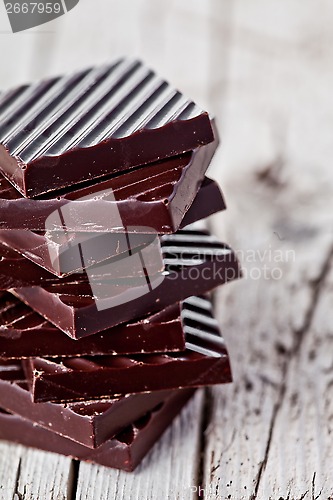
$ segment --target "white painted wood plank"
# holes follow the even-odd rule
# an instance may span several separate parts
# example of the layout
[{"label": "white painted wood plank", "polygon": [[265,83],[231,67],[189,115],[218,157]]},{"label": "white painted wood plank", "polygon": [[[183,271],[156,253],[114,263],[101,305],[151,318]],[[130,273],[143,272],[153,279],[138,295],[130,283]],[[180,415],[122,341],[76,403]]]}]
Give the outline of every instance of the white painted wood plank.
[{"label": "white painted wood plank", "polygon": [[284,0],[277,5],[263,0],[234,0],[233,22],[228,59],[228,73],[224,100],[216,99],[220,102],[219,115],[222,127],[223,146],[218,158],[218,169],[225,178],[236,169],[239,176],[257,166],[263,168],[282,155],[292,166],[292,172],[285,175],[307,175],[314,186],[313,175],[318,169],[325,174],[325,180],[329,181],[331,158],[333,154],[333,143],[330,132],[333,124],[331,90],[333,83],[333,36],[331,28],[333,20],[332,3],[324,0],[317,2],[310,0],[304,2]]},{"label": "white painted wood plank", "polygon": [[198,391],[194,397],[182,411],[142,463],[133,473],[127,473],[83,463],[80,464],[78,481],[77,500],[90,499],[106,500],[115,498],[119,500],[151,500],[173,498],[187,499],[195,498],[194,490],[198,465],[198,452],[200,445],[203,396],[203,391]]},{"label": "white painted wood plank", "polygon": [[332,427],[332,403],[333,399],[332,374],[333,331],[332,325],[333,275],[332,268],[330,276],[326,276],[311,325],[305,334],[297,351],[291,360],[285,380],[285,391],[280,410],[278,414],[271,443],[271,450],[258,493],[258,498],[291,497],[296,494],[306,500],[316,498],[332,498],[333,492],[332,467],[333,455],[331,439]]},{"label": "white painted wood plank", "polygon": [[27,500],[44,499],[57,500],[70,498],[72,468],[70,459],[51,453],[47,453],[4,442],[0,442],[0,498],[4,500]]},{"label": "white painted wood plank", "polygon": [[16,500],[35,500],[37,499],[64,500],[68,498],[68,489],[70,486],[71,464],[71,459],[57,454],[43,452],[36,450],[22,447],[20,470],[17,481]]},{"label": "white painted wood plank", "polygon": [[[208,427],[204,469],[205,475],[203,485],[209,498],[214,498],[215,491],[222,498],[235,498],[239,499],[256,498],[264,499],[273,498],[287,498],[287,493],[284,489],[284,465],[287,461],[288,477],[295,477],[293,487],[288,483],[290,498],[297,498],[307,490],[308,482],[312,480],[313,472],[305,477],[300,476],[296,458],[304,452],[296,434],[291,431],[290,413],[286,412],[277,420],[284,397],[285,387],[303,385],[298,371],[293,366],[289,366],[297,335],[292,328],[292,317],[298,309],[302,310],[304,306],[301,294],[294,293],[294,286],[310,286],[299,277],[294,283],[285,279],[283,284],[266,286],[262,280],[259,285],[243,282],[243,290],[234,287],[233,294],[220,292],[217,304],[221,311],[220,316],[233,364],[234,384],[225,390],[213,389],[214,400],[210,422]],[[319,440],[302,442],[306,450],[304,459],[307,463],[307,470],[312,469],[308,458],[315,455]],[[265,483],[268,488],[262,490],[258,488],[266,478],[265,465],[268,458],[272,461],[270,475]],[[314,470],[318,471],[325,464],[325,459],[320,457]],[[304,297],[310,309],[311,292],[307,288],[310,300]],[[275,490],[268,489],[271,484],[275,476]],[[310,390],[304,399],[310,398],[314,395]],[[323,246],[323,258],[327,255]],[[325,413],[321,412],[321,418],[325,419]],[[288,454],[292,456],[292,460],[288,461]],[[326,470],[326,482],[329,477]],[[299,267],[298,272],[304,274]],[[288,273],[296,272],[289,269]],[[306,317],[303,313],[303,323]]]},{"label": "white painted wood plank", "polygon": [[20,463],[20,459],[22,451],[22,447],[2,442],[0,444],[0,498],[4,500],[12,500],[16,486],[18,474]]},{"label": "white painted wood plank", "polygon": [[[276,266],[283,272],[282,280],[249,278],[221,290],[216,302],[233,363],[235,382],[225,391],[215,390],[207,436],[203,485],[207,498],[268,499],[287,499],[314,498],[322,491],[322,499],[332,494],[330,437],[329,376],[314,378],[321,370],[310,364],[311,344],[315,343],[310,320],[316,312],[316,295],[315,280],[320,278],[321,287],[320,296],[325,300],[320,315],[330,317],[329,305],[331,298],[323,281],[332,242],[332,205],[331,162],[333,142],[328,140],[328,131],[333,124],[333,101],[326,94],[332,86],[332,44],[328,44],[328,29],[333,9],[327,2],[320,3],[326,18],[316,15],[317,3],[281,2],[272,13],[271,5],[261,1],[247,2],[237,0],[234,4],[234,21],[227,82],[220,110],[224,142],[214,162],[213,175],[221,181],[225,191],[229,210],[212,221],[216,231],[245,257],[243,265],[248,275],[258,267],[263,275],[265,264],[272,272]],[[331,355],[329,329],[321,324],[318,328],[327,359]],[[274,263],[274,256],[281,251],[286,255],[290,250],[295,252],[295,259],[282,263]],[[317,353],[318,365],[325,364],[325,355]],[[271,248],[273,255],[261,261],[261,256]],[[299,338],[304,334],[305,346],[299,347]]]}]

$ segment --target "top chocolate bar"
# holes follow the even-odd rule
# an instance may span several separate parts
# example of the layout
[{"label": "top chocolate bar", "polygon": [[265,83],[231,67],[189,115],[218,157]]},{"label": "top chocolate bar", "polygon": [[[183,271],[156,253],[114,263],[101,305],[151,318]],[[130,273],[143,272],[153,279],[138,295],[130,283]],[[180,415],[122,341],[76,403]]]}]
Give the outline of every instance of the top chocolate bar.
[{"label": "top chocolate bar", "polygon": [[138,60],[121,59],[111,64],[85,70],[73,75],[47,79],[34,84],[22,86],[0,94],[0,170],[25,197],[33,197],[77,183],[128,169],[182,153],[213,141],[214,136],[208,114],[158,76]]}]

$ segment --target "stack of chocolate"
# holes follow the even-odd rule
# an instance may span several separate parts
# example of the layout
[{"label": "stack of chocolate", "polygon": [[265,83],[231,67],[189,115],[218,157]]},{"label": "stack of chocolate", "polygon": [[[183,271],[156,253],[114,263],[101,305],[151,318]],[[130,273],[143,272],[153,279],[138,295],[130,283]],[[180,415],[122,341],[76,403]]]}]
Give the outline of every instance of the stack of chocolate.
[{"label": "stack of chocolate", "polygon": [[231,382],[231,375],[228,354],[207,293],[217,286],[240,276],[236,254],[210,234],[186,226],[226,208],[218,185],[204,175],[219,143],[215,125],[208,115],[140,62],[122,58],[111,64],[13,89],[0,95],[0,438],[10,441],[129,471],[133,470],[198,387]]}]

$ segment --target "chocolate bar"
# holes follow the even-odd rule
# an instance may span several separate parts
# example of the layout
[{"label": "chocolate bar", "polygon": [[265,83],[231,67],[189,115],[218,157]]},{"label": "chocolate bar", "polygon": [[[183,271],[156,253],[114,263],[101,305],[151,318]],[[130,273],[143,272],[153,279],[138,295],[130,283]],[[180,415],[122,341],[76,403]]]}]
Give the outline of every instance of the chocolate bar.
[{"label": "chocolate bar", "polygon": [[[130,252],[122,253],[122,258],[115,256],[104,261],[103,268],[99,265],[89,266],[89,276],[93,275],[100,280],[111,278],[119,280],[123,278],[144,278],[146,272],[150,275],[155,275],[164,270],[164,266],[160,244],[159,236],[146,235],[146,242],[151,238],[150,245],[134,247],[130,244]],[[72,283],[76,281],[86,282],[88,278],[86,270],[80,271],[66,276],[61,279],[43,268],[28,260],[17,252],[0,243],[0,290],[7,290],[11,288],[22,287],[37,285],[43,285],[48,286],[59,283]],[[82,263],[80,249],[73,248],[73,253],[59,262],[69,267],[72,261],[76,262],[76,259]],[[145,267],[141,266],[141,261],[136,265],[132,265],[124,261],[126,257],[140,253],[144,256]],[[97,251],[100,245],[95,242]],[[106,238],[102,241],[111,241]],[[73,260],[69,259],[73,256]]]},{"label": "chocolate bar", "polygon": [[4,291],[0,297],[0,359],[15,359],[31,357],[61,357],[87,355],[155,353],[181,351],[185,349],[185,340],[181,316],[184,305],[180,303],[174,304],[161,311],[145,317],[84,338],[79,341],[70,338],[11,294]]},{"label": "chocolate bar", "polygon": [[38,404],[32,402],[27,381],[20,362],[7,362],[0,360],[0,407],[23,418],[31,421],[41,426],[90,448],[95,448],[114,436],[136,420],[152,410],[175,392],[173,391],[155,391],[151,393],[128,395],[111,399],[104,399],[92,401],[82,401],[78,403],[56,404],[47,402]]},{"label": "chocolate bar", "polygon": [[84,356],[69,358],[32,358],[21,361],[31,386],[31,391],[34,403],[47,401],[60,402],[109,397],[120,394],[167,390],[225,383],[232,382],[228,353],[217,322],[212,315],[210,300],[197,297],[192,297],[184,303],[182,314],[184,325],[186,351],[179,353],[151,354],[127,356]]},{"label": "chocolate bar", "polygon": [[[168,233],[176,231],[199,189],[211,159],[218,145],[218,138],[212,143],[175,157],[150,164],[143,168],[136,168],[111,177],[105,180],[94,181],[80,187],[75,185],[63,192],[49,193],[37,200],[25,199],[3,176],[0,180],[0,206],[1,216],[0,229],[27,229],[37,231],[63,231],[65,226],[66,231],[81,232],[130,231],[131,226],[135,226],[135,232],[148,232],[143,229],[149,223],[150,231],[161,233]],[[119,217],[114,216],[115,211]]]},{"label": "chocolate bar", "polygon": [[176,391],[155,409],[139,419],[116,436],[95,449],[89,448],[49,430],[43,428],[21,417],[0,410],[0,438],[5,440],[46,451],[54,452],[74,458],[130,472],[136,467],[193,394],[193,389],[183,391]]},{"label": "chocolate bar", "polygon": [[194,103],[186,98],[138,60],[120,59],[114,63],[81,71],[72,75],[49,79],[2,93],[0,100],[1,125],[0,130],[0,170],[25,197],[33,197],[77,183],[121,171],[186,152],[213,141],[214,137],[209,116]]},{"label": "chocolate bar", "polygon": [[242,275],[236,255],[228,246],[221,243],[207,232],[201,231],[182,230],[174,235],[163,235],[161,241],[164,265],[163,280],[155,287],[152,281],[137,285],[134,279],[112,282],[111,281],[95,282],[76,281],[72,283],[60,283],[46,287],[39,286],[11,290],[17,297],[73,338],[80,338],[159,310],[193,295],[200,295],[223,283],[237,279]]},{"label": "chocolate bar", "polygon": [[[0,242],[22,254],[23,256],[57,276],[62,277],[69,273],[63,271],[63,267],[55,265],[56,261],[60,264],[71,255],[67,237],[63,243],[45,232],[40,233],[27,230],[0,230]],[[206,177],[203,182],[190,208],[186,213],[180,226],[183,227],[213,214],[226,208],[223,196],[216,182]],[[96,240],[92,242],[91,234],[87,233],[87,238],[85,245],[91,244],[90,259],[84,264],[87,267],[128,251],[128,241],[123,234],[114,234],[106,233],[95,235]],[[147,245],[150,239],[147,234],[130,234],[132,249]],[[70,233],[70,241],[73,253],[78,243],[82,241],[82,234]],[[71,258],[72,272],[82,270],[82,263]],[[3,266],[0,266],[0,288],[2,279],[10,273],[6,272],[2,276]],[[38,285],[38,279],[43,279],[37,277],[38,271],[35,270],[33,275]],[[10,278],[15,277],[11,273]],[[9,286],[3,286],[6,290]],[[10,189],[15,191],[11,185]],[[52,259],[50,254],[52,248]]]}]

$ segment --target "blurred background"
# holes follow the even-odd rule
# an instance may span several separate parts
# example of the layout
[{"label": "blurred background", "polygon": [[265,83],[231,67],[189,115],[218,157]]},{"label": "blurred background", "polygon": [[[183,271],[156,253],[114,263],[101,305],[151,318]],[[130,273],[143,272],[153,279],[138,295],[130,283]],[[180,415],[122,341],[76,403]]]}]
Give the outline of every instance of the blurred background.
[{"label": "blurred background", "polygon": [[[333,277],[327,277],[332,253],[333,209],[333,1],[328,0],[80,0],[79,4],[65,15],[45,25],[13,35],[2,2],[0,8],[1,88],[105,62],[122,55],[138,56],[218,119],[222,144],[212,163],[210,174],[221,183],[228,205],[228,212],[214,216],[210,224],[216,233],[239,251],[245,272],[259,268],[259,277],[240,281],[220,290],[216,303],[233,362],[235,383],[230,387],[214,390],[205,445],[205,458],[201,472],[203,484],[212,484],[221,495],[233,493],[232,498],[241,498],[239,491],[244,488],[256,498],[300,498],[306,490],[313,499],[319,490],[331,495],[329,465],[333,460],[330,442],[332,407],[332,322],[331,313]],[[272,271],[276,266],[281,270],[280,279],[263,275],[264,263]],[[220,456],[225,457],[223,477],[229,480],[220,482],[221,471],[217,462]],[[279,250],[284,254],[280,262],[274,261]]]}]

